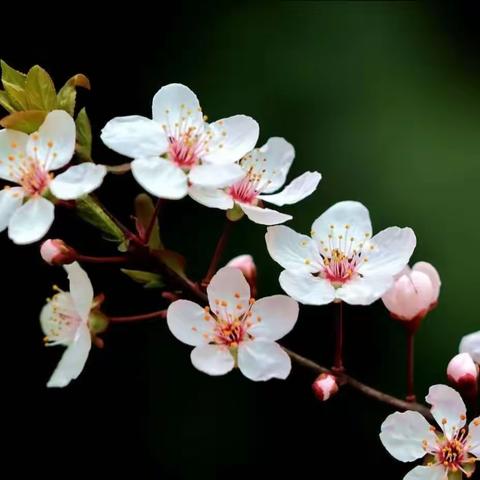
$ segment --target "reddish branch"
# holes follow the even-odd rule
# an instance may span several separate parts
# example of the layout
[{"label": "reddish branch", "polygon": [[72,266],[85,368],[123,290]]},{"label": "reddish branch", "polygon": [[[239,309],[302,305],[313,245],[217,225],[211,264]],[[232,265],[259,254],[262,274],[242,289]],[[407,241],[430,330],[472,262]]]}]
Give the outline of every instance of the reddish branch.
[{"label": "reddish branch", "polygon": [[143,314],[128,316],[110,316],[108,321],[115,323],[121,323],[139,321],[160,318],[166,318],[166,310],[161,310],[157,311]]}]

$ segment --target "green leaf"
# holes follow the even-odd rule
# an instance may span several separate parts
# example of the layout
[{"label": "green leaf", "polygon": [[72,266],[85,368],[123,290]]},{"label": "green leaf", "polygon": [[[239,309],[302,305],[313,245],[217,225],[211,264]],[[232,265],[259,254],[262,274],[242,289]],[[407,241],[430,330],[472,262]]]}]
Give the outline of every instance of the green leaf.
[{"label": "green leaf", "polygon": [[91,125],[87,114],[85,108],[82,108],[78,114],[75,121],[76,127],[76,153],[80,156],[82,160],[87,161],[92,161],[91,157],[92,143],[92,134]]},{"label": "green leaf", "polygon": [[[151,197],[144,193],[140,193],[135,199],[134,205],[137,224],[137,229],[142,231],[141,233],[145,232],[148,228],[151,222],[152,216],[155,215],[155,208],[154,203]],[[153,226],[148,244],[149,247],[153,249],[163,249],[164,247],[161,240],[158,219],[156,218]]]},{"label": "green leaf", "polygon": [[8,65],[4,60],[0,60],[0,64],[2,72],[2,83],[7,82],[22,88],[25,86],[27,75],[14,69]]},{"label": "green leaf", "polygon": [[76,74],[67,81],[58,93],[57,98],[57,108],[62,109],[66,111],[73,116],[75,108],[77,91],[76,90],[77,87],[81,87],[90,90],[90,84],[89,80],[85,75],[81,74]]},{"label": "green leaf", "polygon": [[120,244],[119,250],[120,249],[125,252],[128,241],[120,228],[104,210],[99,202],[90,195],[87,195],[76,200],[76,207],[78,215],[85,221],[98,229],[102,232],[105,239],[109,241],[115,242]]},{"label": "green leaf", "polygon": [[160,274],[145,271],[125,269],[121,269],[122,272],[128,276],[133,280],[145,286],[143,287],[149,289],[154,288],[161,288],[165,286],[165,284]]},{"label": "green leaf", "polygon": [[3,81],[3,85],[11,103],[15,108],[15,110],[23,111],[24,110],[28,110],[28,100],[25,91],[22,87],[6,81]]},{"label": "green leaf", "polygon": [[184,278],[187,278],[185,272],[186,263],[186,259],[182,255],[177,252],[170,250],[162,249],[164,250],[152,250],[152,254],[156,256],[161,262],[179,275]]},{"label": "green leaf", "polygon": [[37,131],[44,120],[47,113],[46,111],[30,110],[22,111],[10,113],[10,114],[0,120],[0,126],[11,129],[17,130],[29,134]]},{"label": "green leaf", "polygon": [[27,75],[24,89],[29,108],[32,109],[50,111],[56,108],[57,98],[55,87],[53,81],[48,73],[38,65],[34,65],[29,71]]},{"label": "green leaf", "polygon": [[15,108],[11,102],[8,95],[6,91],[0,90],[0,105],[10,113],[15,111]]}]

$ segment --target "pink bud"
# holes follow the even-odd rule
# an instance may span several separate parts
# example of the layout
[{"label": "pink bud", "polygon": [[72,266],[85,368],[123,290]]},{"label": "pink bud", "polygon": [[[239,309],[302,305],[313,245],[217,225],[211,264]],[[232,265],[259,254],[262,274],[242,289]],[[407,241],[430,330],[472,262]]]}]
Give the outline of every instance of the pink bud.
[{"label": "pink bud", "polygon": [[441,282],[438,273],[434,267],[426,262],[419,262],[411,269],[407,266],[397,277],[393,286],[382,298],[383,302],[394,318],[405,321],[414,321],[418,322],[432,309],[437,305]]},{"label": "pink bud", "polygon": [[460,353],[453,357],[450,361],[447,368],[447,374],[449,381],[459,389],[465,392],[476,392],[479,372],[477,367],[469,353]]},{"label": "pink bud", "polygon": [[40,253],[44,261],[51,265],[62,265],[71,263],[76,260],[77,255],[75,250],[67,245],[60,239],[49,239],[42,243],[40,250]]},{"label": "pink bud", "polygon": [[462,353],[469,353],[472,358],[476,363],[480,364],[480,331],[475,332],[463,337],[460,344],[459,351]]},{"label": "pink bud", "polygon": [[249,284],[251,289],[251,293],[252,297],[256,297],[256,289],[257,270],[252,256],[247,254],[246,254],[235,257],[228,262],[227,266],[236,268],[240,269],[245,277]]},{"label": "pink bud", "polygon": [[325,401],[338,392],[338,386],[336,380],[334,376],[330,374],[323,373],[312,383],[312,388],[316,397],[321,401]]}]

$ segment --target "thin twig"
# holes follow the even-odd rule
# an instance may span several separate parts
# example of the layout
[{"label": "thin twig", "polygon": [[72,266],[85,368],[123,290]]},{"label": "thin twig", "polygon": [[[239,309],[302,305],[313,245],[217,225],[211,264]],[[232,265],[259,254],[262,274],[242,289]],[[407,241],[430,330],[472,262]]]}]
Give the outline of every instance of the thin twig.
[{"label": "thin twig", "polygon": [[116,264],[125,263],[129,260],[127,256],[112,256],[108,257],[100,256],[92,256],[77,254],[76,259],[77,261],[87,263],[112,264]]},{"label": "thin twig", "polygon": [[158,311],[143,314],[128,316],[112,316],[108,317],[110,322],[117,323],[123,323],[130,322],[160,318],[166,318],[166,309]]}]

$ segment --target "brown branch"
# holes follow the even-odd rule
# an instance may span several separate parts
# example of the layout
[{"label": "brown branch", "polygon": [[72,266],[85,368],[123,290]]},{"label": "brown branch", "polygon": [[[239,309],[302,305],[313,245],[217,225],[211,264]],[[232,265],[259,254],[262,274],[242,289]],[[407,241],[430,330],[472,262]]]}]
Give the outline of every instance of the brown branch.
[{"label": "brown branch", "polygon": [[109,316],[109,321],[115,323],[122,323],[138,321],[145,320],[160,318],[166,318],[166,310],[162,310],[143,314],[127,316]]},{"label": "brown branch", "polygon": [[369,386],[342,372],[334,372],[318,364],[311,360],[283,347],[284,349],[293,360],[300,365],[313,371],[317,374],[324,373],[328,373],[337,377],[340,381],[340,382],[348,385],[365,395],[374,399],[380,402],[385,403],[399,410],[413,410],[418,412],[430,419],[432,418],[430,411],[426,406],[419,403],[406,401],[380,391]]}]

